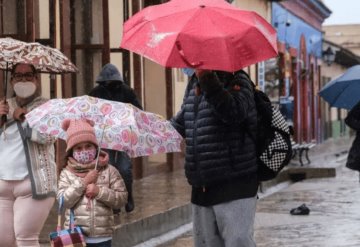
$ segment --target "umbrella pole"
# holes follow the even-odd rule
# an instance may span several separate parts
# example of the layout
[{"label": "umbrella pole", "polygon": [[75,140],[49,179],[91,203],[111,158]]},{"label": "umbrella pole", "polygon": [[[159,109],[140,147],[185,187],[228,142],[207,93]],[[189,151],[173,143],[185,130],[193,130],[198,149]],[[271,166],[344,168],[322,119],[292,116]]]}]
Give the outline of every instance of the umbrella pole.
[{"label": "umbrella pole", "polygon": [[[8,68],[8,61],[6,64],[5,77],[4,92],[3,91],[4,99],[4,103],[6,104],[7,87],[7,76],[8,72],[7,74]],[[1,117],[0,127],[1,126],[3,126],[5,129],[5,124],[7,121],[7,115],[5,114],[4,113]]]},{"label": "umbrella pole", "polygon": [[96,160],[95,166],[95,170],[96,170],[98,165],[98,161],[101,149],[101,144],[103,139],[104,133],[105,125],[104,125],[102,133],[101,139],[98,145],[98,150]]}]

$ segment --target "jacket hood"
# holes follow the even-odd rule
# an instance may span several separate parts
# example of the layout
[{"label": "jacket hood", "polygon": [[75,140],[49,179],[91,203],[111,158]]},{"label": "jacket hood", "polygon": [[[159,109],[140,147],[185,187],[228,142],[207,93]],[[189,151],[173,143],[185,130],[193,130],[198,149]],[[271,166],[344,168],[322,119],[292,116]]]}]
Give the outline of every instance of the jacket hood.
[{"label": "jacket hood", "polygon": [[96,80],[97,84],[98,83],[109,81],[116,81],[123,82],[123,78],[121,74],[115,65],[108,63],[103,67]]}]

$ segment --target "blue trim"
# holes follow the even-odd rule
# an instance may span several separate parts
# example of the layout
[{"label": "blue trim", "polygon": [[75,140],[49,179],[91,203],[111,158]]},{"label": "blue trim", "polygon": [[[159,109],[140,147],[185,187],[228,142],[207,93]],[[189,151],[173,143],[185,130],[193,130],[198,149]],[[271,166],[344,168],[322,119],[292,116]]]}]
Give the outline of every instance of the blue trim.
[{"label": "blue trim", "polygon": [[[287,10],[277,3],[272,3],[272,24],[276,29],[278,33],[278,40],[282,43],[284,43],[289,46],[295,48],[300,52],[300,39],[303,34],[306,41],[306,48],[308,54],[314,54],[316,58],[321,58],[322,54],[322,48],[323,34],[321,30],[318,30],[308,24]],[[290,25],[286,25],[287,22],[288,24],[290,20]]]}]

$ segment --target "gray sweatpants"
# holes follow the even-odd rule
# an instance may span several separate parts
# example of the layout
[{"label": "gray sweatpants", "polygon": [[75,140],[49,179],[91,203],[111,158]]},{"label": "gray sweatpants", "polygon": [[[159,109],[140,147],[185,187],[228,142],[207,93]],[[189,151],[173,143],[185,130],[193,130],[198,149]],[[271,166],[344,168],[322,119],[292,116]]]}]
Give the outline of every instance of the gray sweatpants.
[{"label": "gray sweatpants", "polygon": [[195,247],[255,247],[256,245],[253,238],[254,230],[253,230],[257,199],[255,197],[251,198],[248,198],[236,200],[208,207],[199,206],[192,204],[194,241]]}]

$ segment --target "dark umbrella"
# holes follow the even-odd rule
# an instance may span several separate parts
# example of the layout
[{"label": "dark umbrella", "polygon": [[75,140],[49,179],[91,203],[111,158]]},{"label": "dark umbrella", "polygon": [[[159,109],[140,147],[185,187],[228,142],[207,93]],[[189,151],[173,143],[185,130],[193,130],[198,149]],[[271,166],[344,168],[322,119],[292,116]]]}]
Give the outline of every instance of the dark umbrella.
[{"label": "dark umbrella", "polygon": [[356,65],[348,69],[348,70],[344,73],[337,78],[331,81],[324,86],[318,94],[333,107],[342,108],[350,110],[354,105],[360,101],[360,65]]}]

